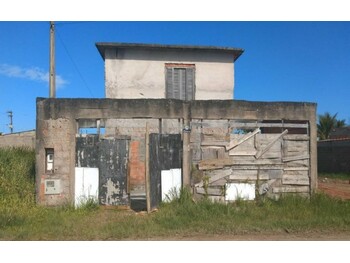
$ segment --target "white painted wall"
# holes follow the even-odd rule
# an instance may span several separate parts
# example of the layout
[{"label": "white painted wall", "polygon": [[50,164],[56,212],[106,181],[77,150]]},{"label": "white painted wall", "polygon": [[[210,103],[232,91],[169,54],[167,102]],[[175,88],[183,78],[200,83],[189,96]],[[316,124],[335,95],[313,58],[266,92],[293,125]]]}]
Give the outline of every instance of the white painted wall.
[{"label": "white painted wall", "polygon": [[180,190],[182,186],[182,182],[181,178],[182,176],[181,169],[172,169],[168,170],[162,170],[161,173],[161,190],[162,202],[168,202],[173,200],[173,198],[181,196],[180,195]]},{"label": "white painted wall", "polygon": [[99,192],[98,193],[99,179],[99,172],[98,168],[76,167],[75,168],[75,207],[78,207],[82,205],[89,200],[92,199],[98,202],[98,198]]},{"label": "white painted wall", "polygon": [[107,49],[105,53],[105,84],[106,98],[165,98],[165,63],[182,63],[195,64],[196,71],[195,76],[195,82],[196,88],[195,99],[201,100],[214,99],[233,99],[234,81],[234,72],[233,55],[221,52],[197,50],[157,50],[135,49]]}]

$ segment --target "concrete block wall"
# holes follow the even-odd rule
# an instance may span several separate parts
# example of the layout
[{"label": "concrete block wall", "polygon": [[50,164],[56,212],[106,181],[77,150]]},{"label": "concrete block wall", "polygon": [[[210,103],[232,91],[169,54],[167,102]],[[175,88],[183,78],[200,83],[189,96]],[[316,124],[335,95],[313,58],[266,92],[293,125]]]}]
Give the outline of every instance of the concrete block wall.
[{"label": "concrete block wall", "polygon": [[35,147],[35,130],[31,131],[27,131],[14,133],[10,134],[0,135],[0,148],[11,147],[26,147],[32,149],[36,148]]},{"label": "concrete block wall", "polygon": [[[121,99],[49,99],[37,98],[36,156],[36,187],[38,203],[46,205],[60,205],[74,201],[75,151],[75,141],[77,130],[77,120],[83,119],[104,120],[114,119],[123,120],[131,120],[138,124],[136,130],[125,127],[132,134],[130,151],[131,169],[134,184],[141,181],[144,174],[144,138],[146,122],[150,122],[150,133],[159,131],[159,119],[186,120],[196,119],[201,120],[240,120],[244,119],[261,121],[285,119],[294,120],[307,120],[310,125],[310,187],[313,192],[317,187],[317,151],[316,104],[312,103],[280,102],[256,102],[227,100],[196,101],[186,102],[177,100]],[[55,195],[45,195],[44,188],[45,179],[61,179],[62,193]],[[45,148],[53,148],[55,152],[54,162],[55,168],[54,173],[45,173]],[[186,155],[186,168],[183,160],[183,171],[188,172],[191,160]],[[127,131],[118,129],[120,135],[126,135]],[[190,145],[189,134],[183,133],[183,138],[186,134]]]},{"label": "concrete block wall", "polygon": [[[75,159],[74,151],[75,147],[75,133],[72,133],[72,123],[70,119],[66,118],[59,118],[57,119],[50,119],[42,123],[41,128],[38,132],[37,136],[39,143],[37,146],[36,155],[36,170],[41,172],[37,176],[36,181],[37,185],[40,189],[39,194],[37,197],[37,201],[42,204],[50,206],[53,205],[61,205],[69,203],[72,201],[74,193],[72,188],[74,184],[74,167],[70,166]],[[60,184],[61,190],[60,194],[49,195],[45,194],[45,181],[55,179],[60,180]],[[54,168],[52,172],[47,172],[45,167],[46,163],[45,149],[54,149]]]}]

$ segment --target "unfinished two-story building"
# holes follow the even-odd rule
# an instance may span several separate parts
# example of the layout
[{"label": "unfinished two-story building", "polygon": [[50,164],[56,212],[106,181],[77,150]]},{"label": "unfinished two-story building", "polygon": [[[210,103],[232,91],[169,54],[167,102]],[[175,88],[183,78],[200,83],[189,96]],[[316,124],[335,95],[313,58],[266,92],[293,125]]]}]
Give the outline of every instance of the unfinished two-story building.
[{"label": "unfinished two-story building", "polygon": [[[160,202],[166,199],[173,188],[178,189],[184,185],[191,187],[195,195],[209,195],[211,199],[226,202],[240,198],[254,200],[257,194],[275,197],[285,193],[294,193],[309,195],[316,187],[316,105],[312,103],[250,102],[234,100],[235,61],[243,54],[243,49],[216,47],[115,43],[97,43],[96,46],[105,63],[105,99],[37,99],[37,132],[36,148],[37,194],[38,202],[47,205],[57,205],[73,201],[77,206],[88,198],[95,198],[102,205],[130,206],[132,200],[147,199],[147,210],[157,207]],[[93,134],[84,134],[83,129],[94,128]],[[204,183],[203,178],[210,179]]]}]

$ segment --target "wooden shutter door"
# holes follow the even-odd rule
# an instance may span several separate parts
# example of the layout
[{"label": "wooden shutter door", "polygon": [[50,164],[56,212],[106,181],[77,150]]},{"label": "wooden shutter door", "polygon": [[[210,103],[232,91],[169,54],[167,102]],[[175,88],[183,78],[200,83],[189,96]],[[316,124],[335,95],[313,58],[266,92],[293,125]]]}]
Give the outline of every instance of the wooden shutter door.
[{"label": "wooden shutter door", "polygon": [[194,68],[187,68],[186,71],[186,85],[185,83],[186,91],[186,95],[184,99],[188,101],[194,99]]}]

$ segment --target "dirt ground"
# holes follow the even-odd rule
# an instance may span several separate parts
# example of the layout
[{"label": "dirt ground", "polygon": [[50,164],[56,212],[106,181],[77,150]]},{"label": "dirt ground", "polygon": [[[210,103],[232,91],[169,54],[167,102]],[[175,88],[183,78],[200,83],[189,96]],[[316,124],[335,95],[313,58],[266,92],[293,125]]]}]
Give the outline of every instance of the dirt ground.
[{"label": "dirt ground", "polygon": [[328,195],[346,200],[350,200],[350,180],[330,179],[324,178],[322,178],[318,180],[318,189]]}]

